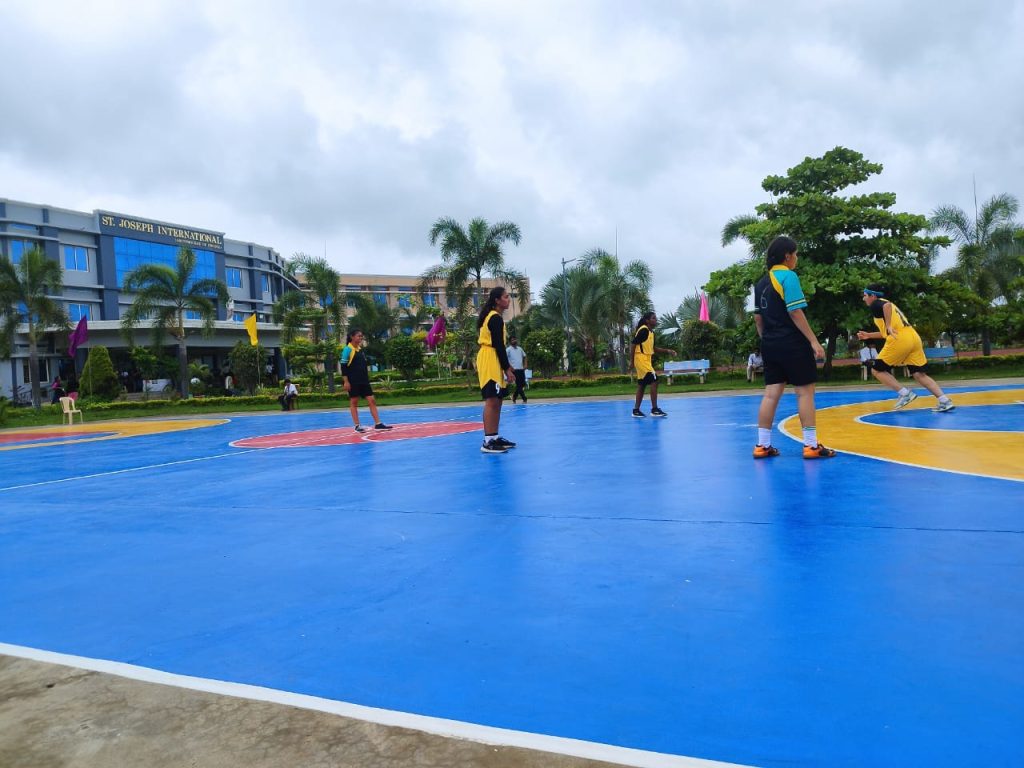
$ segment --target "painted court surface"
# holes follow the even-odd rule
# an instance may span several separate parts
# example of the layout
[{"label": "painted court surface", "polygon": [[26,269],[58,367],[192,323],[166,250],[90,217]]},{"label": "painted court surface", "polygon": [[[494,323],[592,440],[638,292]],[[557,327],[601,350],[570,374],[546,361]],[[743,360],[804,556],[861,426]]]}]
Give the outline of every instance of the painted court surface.
[{"label": "painted court surface", "polygon": [[[953,388],[954,413],[934,415],[930,396],[897,413],[882,390],[819,393],[819,435],[844,454],[831,461],[803,461],[798,443],[780,435],[780,459],[752,461],[756,396],[663,398],[669,419],[630,419],[630,400],[505,406],[501,432],[520,446],[503,456],[479,454],[479,406],[384,410],[394,432],[354,437],[347,412],[300,412],[0,432],[0,643],[306,695],[399,712],[648,751],[754,765],[1022,765],[1024,750],[1024,387]],[[796,401],[787,394],[779,416],[792,415]]]}]

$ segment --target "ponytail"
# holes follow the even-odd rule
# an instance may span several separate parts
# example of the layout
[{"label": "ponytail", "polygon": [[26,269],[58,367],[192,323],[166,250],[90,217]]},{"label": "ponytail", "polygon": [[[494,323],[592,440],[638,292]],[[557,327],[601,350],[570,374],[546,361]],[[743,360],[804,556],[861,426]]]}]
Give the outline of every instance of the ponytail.
[{"label": "ponytail", "polygon": [[500,286],[492,288],[478,316],[477,325],[478,329],[482,327],[488,314],[496,308],[496,303],[507,290],[503,287]]}]

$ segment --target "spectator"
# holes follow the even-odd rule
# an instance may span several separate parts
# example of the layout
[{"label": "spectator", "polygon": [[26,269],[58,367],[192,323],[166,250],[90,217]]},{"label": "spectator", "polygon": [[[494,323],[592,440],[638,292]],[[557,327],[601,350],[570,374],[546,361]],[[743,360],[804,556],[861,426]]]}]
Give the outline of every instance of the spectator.
[{"label": "spectator", "polygon": [[748,357],[746,372],[746,377],[748,382],[753,382],[753,376],[758,373],[763,373],[763,360],[760,353],[760,349],[759,348],[752,351]]},{"label": "spectator", "polygon": [[280,404],[283,411],[295,410],[298,396],[298,389],[291,381],[289,377],[284,380],[284,386],[282,394],[278,398]]},{"label": "spectator", "polygon": [[50,387],[51,389],[51,404],[57,404],[60,398],[66,396],[66,393],[61,379],[58,373],[55,377]]},{"label": "spectator", "polygon": [[515,377],[515,390],[512,397],[512,402],[515,403],[520,396],[523,402],[527,402],[526,391],[525,393],[526,382],[525,373],[527,356],[524,349],[518,345],[517,337],[512,336],[509,341],[509,345],[506,349],[506,353],[509,363],[513,369]]}]

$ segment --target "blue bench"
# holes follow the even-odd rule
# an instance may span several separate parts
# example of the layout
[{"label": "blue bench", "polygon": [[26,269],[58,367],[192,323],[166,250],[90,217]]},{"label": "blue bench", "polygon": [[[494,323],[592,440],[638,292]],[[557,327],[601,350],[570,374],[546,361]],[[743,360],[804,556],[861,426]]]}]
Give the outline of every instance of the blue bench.
[{"label": "blue bench", "polygon": [[956,361],[956,353],[954,347],[925,348],[924,352],[928,363],[939,363],[947,366]]},{"label": "blue bench", "polygon": [[706,382],[706,376],[710,368],[710,360],[703,360],[677,361],[669,361],[664,364],[663,374],[666,378],[669,385],[671,385],[673,376],[693,374],[698,375],[702,384]]}]

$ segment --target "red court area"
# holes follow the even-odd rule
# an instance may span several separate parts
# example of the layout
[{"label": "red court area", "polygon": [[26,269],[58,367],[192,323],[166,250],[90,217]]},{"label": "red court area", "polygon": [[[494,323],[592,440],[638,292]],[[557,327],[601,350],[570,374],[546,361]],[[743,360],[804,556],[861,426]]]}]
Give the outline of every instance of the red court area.
[{"label": "red court area", "polygon": [[355,432],[352,427],[344,427],[283,433],[246,438],[232,442],[231,446],[241,448],[295,448],[329,446],[414,439],[445,436],[479,431],[481,424],[477,421],[438,421],[395,425],[391,430],[376,430],[371,427],[364,432]]}]

